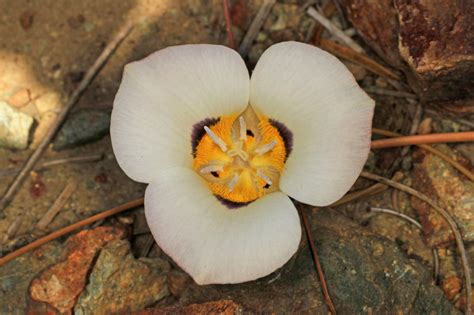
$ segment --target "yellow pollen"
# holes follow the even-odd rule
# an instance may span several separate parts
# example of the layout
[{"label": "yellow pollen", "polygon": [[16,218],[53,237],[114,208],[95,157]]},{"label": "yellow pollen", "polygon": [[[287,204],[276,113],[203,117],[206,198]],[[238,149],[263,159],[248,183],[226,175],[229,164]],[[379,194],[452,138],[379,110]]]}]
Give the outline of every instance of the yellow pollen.
[{"label": "yellow pollen", "polygon": [[[245,203],[253,201],[268,193],[279,190],[278,186],[280,176],[283,170],[286,156],[285,143],[278,130],[269,121],[266,117],[257,117],[253,111],[250,115],[247,110],[244,114],[221,117],[215,125],[205,127],[206,134],[202,138],[197,146],[193,166],[197,173],[206,180],[210,189],[215,195],[232,202]],[[244,118],[254,114],[248,121]]]}]

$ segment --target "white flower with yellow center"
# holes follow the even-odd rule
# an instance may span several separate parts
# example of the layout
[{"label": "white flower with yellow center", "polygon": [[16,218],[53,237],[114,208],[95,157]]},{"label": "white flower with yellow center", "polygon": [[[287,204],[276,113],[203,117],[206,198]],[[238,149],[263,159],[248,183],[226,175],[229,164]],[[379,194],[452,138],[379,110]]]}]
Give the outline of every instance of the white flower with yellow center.
[{"label": "white flower with yellow center", "polygon": [[223,46],[211,45],[186,45],[166,48],[126,66],[122,82],[114,102],[111,129],[112,144],[119,164],[132,179],[149,184],[145,194],[145,213],[151,232],[160,247],[200,284],[245,282],[268,275],[287,262],[297,250],[301,236],[300,221],[295,207],[289,197],[314,206],[325,206],[337,200],[347,192],[358,176],[368,156],[374,103],[359,87],[351,74],[339,60],[316,47],[296,42],[286,42],[274,45],[264,52],[250,77],[243,60],[236,52]]}]

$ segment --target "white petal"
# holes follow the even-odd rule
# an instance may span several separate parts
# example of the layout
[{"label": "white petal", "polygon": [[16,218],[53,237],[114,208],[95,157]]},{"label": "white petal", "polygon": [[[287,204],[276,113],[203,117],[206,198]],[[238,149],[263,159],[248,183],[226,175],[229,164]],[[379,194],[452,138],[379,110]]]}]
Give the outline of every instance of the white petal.
[{"label": "white petal", "polygon": [[112,145],[119,164],[132,179],[142,182],[149,182],[162,168],[190,165],[192,160],[191,149],[191,134],[193,125],[206,118],[216,118],[223,115],[242,111],[248,105],[249,91],[249,79],[248,72],[242,59],[236,52],[223,46],[211,45],[186,45],[166,48],[156,52],[142,60],[128,64],[125,69],[121,85],[114,101],[111,126]]},{"label": "white petal", "polygon": [[270,194],[244,207],[233,209],[229,209],[218,201],[212,194],[203,180],[193,170],[182,168],[173,168],[161,173],[147,188],[145,196],[145,212],[148,224],[155,239],[161,248],[200,284],[223,283],[238,283],[253,280],[268,275],[287,262],[298,248],[301,236],[301,229],[297,211],[288,197],[280,192]]},{"label": "white petal", "polygon": [[294,42],[285,42],[271,46],[266,50],[258,62],[251,78],[251,91],[250,102],[257,111],[286,125],[293,132],[293,150],[286,163],[286,169],[280,181],[280,189],[299,201],[318,206],[327,205],[337,200],[348,191],[361,171],[369,153],[371,128],[374,102],[357,84],[352,75],[338,59],[326,52],[310,45]]}]

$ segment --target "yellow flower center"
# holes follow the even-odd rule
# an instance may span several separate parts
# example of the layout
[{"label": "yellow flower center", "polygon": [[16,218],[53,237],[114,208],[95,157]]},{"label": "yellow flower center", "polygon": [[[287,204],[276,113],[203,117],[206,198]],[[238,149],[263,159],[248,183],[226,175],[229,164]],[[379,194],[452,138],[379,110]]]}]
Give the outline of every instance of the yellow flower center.
[{"label": "yellow flower center", "polygon": [[247,203],[255,200],[270,192],[277,191],[280,176],[283,170],[287,154],[284,141],[277,128],[273,126],[266,117],[258,117],[250,107],[243,114],[221,117],[215,125],[203,127],[206,132],[196,147],[193,167],[207,182],[211,190],[218,198],[237,203]]}]

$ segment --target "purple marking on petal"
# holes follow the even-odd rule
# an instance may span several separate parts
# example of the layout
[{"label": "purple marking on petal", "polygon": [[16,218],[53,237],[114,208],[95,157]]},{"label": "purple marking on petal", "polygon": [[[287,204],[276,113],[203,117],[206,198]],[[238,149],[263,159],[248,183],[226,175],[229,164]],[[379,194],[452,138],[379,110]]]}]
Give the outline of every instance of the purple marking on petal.
[{"label": "purple marking on petal", "polygon": [[254,201],[246,202],[234,202],[223,198],[219,196],[215,195],[216,199],[229,209],[232,210],[233,210],[244,207],[248,205]]},{"label": "purple marking on petal", "polygon": [[195,156],[197,147],[202,138],[206,133],[204,129],[204,125],[210,127],[216,124],[220,119],[221,118],[207,118],[193,125],[192,129],[191,138],[192,153],[195,158]]},{"label": "purple marking on petal", "polygon": [[282,123],[276,120],[270,119],[269,120],[270,124],[277,129],[284,142],[286,153],[285,162],[292,150],[293,146],[293,133]]}]

